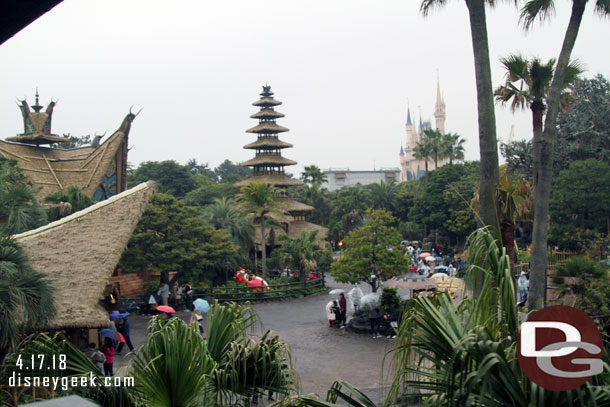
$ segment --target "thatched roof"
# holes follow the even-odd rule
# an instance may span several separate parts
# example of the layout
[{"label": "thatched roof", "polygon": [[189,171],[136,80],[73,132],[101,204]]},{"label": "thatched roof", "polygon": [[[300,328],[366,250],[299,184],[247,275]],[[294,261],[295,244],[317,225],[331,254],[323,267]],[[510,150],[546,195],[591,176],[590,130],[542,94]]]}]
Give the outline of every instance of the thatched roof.
[{"label": "thatched roof", "polygon": [[[328,228],[305,221],[298,221],[292,220],[288,226],[288,234],[285,230],[278,228],[273,228],[273,233],[270,227],[266,227],[267,242],[268,246],[270,244],[269,240],[271,232],[275,235],[275,245],[281,246],[281,244],[278,237],[286,235],[291,239],[295,239],[300,238],[302,232],[306,231],[310,232],[316,230],[318,231],[318,237],[322,239],[326,238],[328,234]],[[260,246],[262,241],[260,227],[256,226],[255,230],[254,243],[258,246]]]},{"label": "thatched roof", "polygon": [[280,105],[283,103],[281,102],[276,100],[272,97],[263,97],[260,99],[252,103],[253,106],[262,107],[270,107]]},{"label": "thatched roof", "polygon": [[247,186],[250,182],[262,182],[273,185],[278,186],[298,186],[303,185],[303,182],[297,179],[289,177],[283,174],[279,174],[277,175],[256,175],[249,178],[236,183],[234,185],[239,188]]},{"label": "thatched roof", "polygon": [[240,163],[241,166],[273,165],[280,166],[291,165],[296,165],[297,162],[278,155],[265,154],[261,154],[247,161]]},{"label": "thatched roof", "polygon": [[154,182],[147,182],[57,221],[36,229],[14,236],[18,243],[28,255],[33,269],[47,275],[56,288],[55,301],[57,312],[55,317],[47,327],[40,327],[50,329],[107,327],[109,323],[108,314],[99,304],[105,287],[140,218],[156,188]]},{"label": "thatched roof", "polygon": [[267,109],[263,109],[256,113],[251,115],[250,118],[259,119],[275,119],[284,117],[286,116],[282,113],[276,111],[272,108],[265,108]]},{"label": "thatched roof", "polygon": [[293,148],[293,145],[280,140],[276,137],[270,136],[272,137],[259,137],[255,142],[248,144],[243,147],[245,149],[263,149],[267,147],[274,149]]},{"label": "thatched roof", "polygon": [[104,175],[112,164],[118,150],[129,134],[129,125],[125,125],[128,115],[119,129],[103,143],[97,147],[87,147],[65,150],[56,148],[42,147],[26,144],[16,143],[0,140],[0,155],[17,161],[17,164],[23,171],[38,191],[37,197],[41,200],[48,195],[61,190],[69,186],[79,186],[87,196],[92,197],[98,188]]},{"label": "thatched roof", "polygon": [[292,211],[313,211],[314,207],[297,201],[289,198],[281,198],[279,200],[287,211],[291,212]]},{"label": "thatched roof", "polygon": [[261,122],[256,126],[245,131],[248,133],[252,133],[273,134],[290,131],[285,127],[281,126],[274,122],[269,121],[265,122]]}]

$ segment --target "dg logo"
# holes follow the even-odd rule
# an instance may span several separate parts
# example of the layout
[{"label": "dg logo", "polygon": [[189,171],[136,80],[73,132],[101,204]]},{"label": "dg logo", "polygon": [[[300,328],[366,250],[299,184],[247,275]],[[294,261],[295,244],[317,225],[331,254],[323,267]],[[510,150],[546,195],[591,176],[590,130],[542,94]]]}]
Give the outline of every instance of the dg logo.
[{"label": "dg logo", "polygon": [[602,340],[600,332],[592,319],[583,312],[575,308],[567,306],[550,306],[542,309],[532,314],[527,321],[522,324],[517,345],[519,363],[525,374],[536,384],[548,390],[559,391],[571,390],[580,386],[586,382],[593,376],[603,371],[602,357]]}]

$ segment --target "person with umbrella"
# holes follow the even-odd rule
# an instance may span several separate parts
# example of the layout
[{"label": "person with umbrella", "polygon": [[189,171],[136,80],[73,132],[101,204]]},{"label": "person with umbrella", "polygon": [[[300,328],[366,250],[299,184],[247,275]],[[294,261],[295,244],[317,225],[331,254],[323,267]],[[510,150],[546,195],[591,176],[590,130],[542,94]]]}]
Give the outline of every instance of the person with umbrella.
[{"label": "person with umbrella", "polygon": [[130,337],[130,323],[127,317],[130,313],[125,311],[117,321],[118,322],[117,327],[117,331],[123,335],[125,342],[120,342],[116,352],[120,354],[125,343],[128,345],[129,351],[133,351],[134,348],[131,342]]},{"label": "person with umbrella", "polygon": [[104,338],[104,343],[100,349],[100,351],[104,354],[105,358],[105,362],[103,363],[104,373],[105,376],[113,376],[113,366],[114,356],[115,350],[111,339],[107,337]]}]

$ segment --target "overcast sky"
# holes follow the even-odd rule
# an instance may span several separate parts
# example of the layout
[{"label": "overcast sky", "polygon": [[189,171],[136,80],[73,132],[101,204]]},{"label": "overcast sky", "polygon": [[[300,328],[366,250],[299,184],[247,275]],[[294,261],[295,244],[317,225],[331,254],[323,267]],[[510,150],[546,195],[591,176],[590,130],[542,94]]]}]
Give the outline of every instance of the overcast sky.
[{"label": "overcast sky", "polygon": [[[283,104],[276,109],[287,116],[277,122],[291,130],[280,137],[295,146],[282,154],[300,164],[286,169],[298,175],[304,165],[316,164],[323,169],[345,167],[356,170],[399,166],[398,152],[406,137],[404,128],[408,104],[415,119],[432,119],[436,93],[437,71],[446,104],[446,132],[457,132],[466,139],[466,159],[478,159],[478,145],[475,76],[467,11],[463,1],[455,1],[425,18],[419,13],[417,0],[241,0],[205,1],[108,0],[88,1],[66,0],[0,46],[0,133],[3,138],[23,132],[22,120],[15,101],[25,97],[33,105],[35,90],[38,86],[43,106],[59,98],[53,119],[53,132],[60,135],[113,134],[132,105],[142,112],[132,124],[129,161],[136,165],[144,161],[173,159],[184,164],[191,157],[215,167],[225,159],[238,162],[250,159],[254,153],[241,147],[255,139],[244,131],[257,123],[248,117],[258,110],[250,104],[258,99],[262,84],[268,83]],[[503,72],[497,58],[515,52],[547,59],[558,55],[569,16],[570,1],[559,1],[556,17],[526,34],[518,25],[518,12],[506,4],[487,14],[494,87],[503,81]],[[610,21],[600,19],[590,9],[586,12],[573,56],[585,63],[588,78],[600,72],[610,78],[610,55],[605,44],[610,38]],[[531,138],[531,121],[529,113],[512,114],[507,108],[496,107],[498,136],[506,142],[513,124],[516,139]]]}]

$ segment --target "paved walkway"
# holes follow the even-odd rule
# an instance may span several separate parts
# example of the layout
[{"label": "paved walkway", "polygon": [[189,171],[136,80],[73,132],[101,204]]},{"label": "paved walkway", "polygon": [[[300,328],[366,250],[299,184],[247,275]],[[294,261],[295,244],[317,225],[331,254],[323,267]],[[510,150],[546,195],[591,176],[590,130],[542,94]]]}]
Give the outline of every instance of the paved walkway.
[{"label": "paved walkway", "polygon": [[[386,338],[374,339],[368,335],[347,332],[343,329],[328,327],[325,311],[326,303],[335,296],[320,294],[307,297],[276,302],[254,304],[253,307],[263,322],[265,329],[269,329],[278,335],[290,346],[294,365],[301,379],[301,394],[315,393],[324,399],[330,386],[337,380],[346,380],[357,387],[375,401],[380,401],[380,389],[384,388],[381,373],[384,355],[390,350],[394,341]],[[147,324],[151,316],[132,316],[131,321],[132,342],[136,348],[144,342]],[[127,372],[132,356],[123,355],[115,358],[115,372],[119,374]],[[344,288],[347,292],[352,286],[338,284],[331,278],[327,278],[327,285],[331,288]],[[180,312],[178,316],[188,321],[190,313]],[[365,294],[369,292],[369,285],[361,284],[361,288]]]}]

